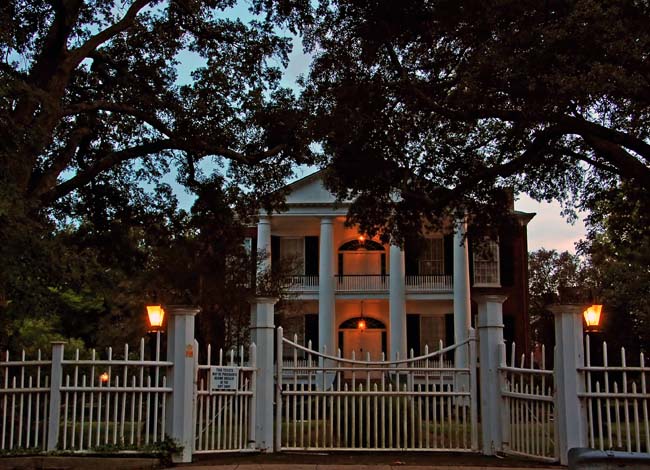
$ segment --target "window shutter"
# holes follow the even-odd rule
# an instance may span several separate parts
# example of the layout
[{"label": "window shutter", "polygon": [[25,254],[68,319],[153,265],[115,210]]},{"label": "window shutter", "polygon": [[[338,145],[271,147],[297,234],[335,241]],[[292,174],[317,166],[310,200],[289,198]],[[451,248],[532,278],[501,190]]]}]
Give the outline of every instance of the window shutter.
[{"label": "window shutter", "polygon": [[319,267],[319,238],[316,236],[309,236],[305,238],[305,275],[310,276],[317,276]]},{"label": "window shutter", "polygon": [[444,253],[444,274],[448,276],[453,276],[453,258],[454,248],[453,244],[454,242],[454,238],[453,234],[444,235],[443,247]]},{"label": "window shutter", "polygon": [[318,314],[305,314],[304,318],[305,332],[305,340],[304,344],[308,345],[310,340],[312,344],[312,349],[318,351],[319,349],[319,337],[318,318]]},{"label": "window shutter", "polygon": [[405,242],[405,274],[408,276],[412,276],[419,275],[418,250],[417,241],[409,237]]},{"label": "window shutter", "polygon": [[276,236],[271,236],[271,260],[272,268],[276,268],[279,267],[279,262],[281,258],[280,247],[280,237]]},{"label": "window shutter", "polygon": [[500,238],[499,243],[500,281],[502,286],[510,287],[514,285],[514,253],[513,240],[511,236],[504,236]]},{"label": "window shutter", "polygon": [[420,314],[407,314],[406,320],[407,338],[407,357],[410,357],[410,352],[412,348],[416,357],[420,355]]}]

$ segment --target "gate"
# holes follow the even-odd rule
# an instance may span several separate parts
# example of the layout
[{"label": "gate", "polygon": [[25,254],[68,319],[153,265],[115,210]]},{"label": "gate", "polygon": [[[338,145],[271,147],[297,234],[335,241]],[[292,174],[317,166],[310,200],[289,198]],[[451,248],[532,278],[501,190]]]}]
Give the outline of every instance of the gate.
[{"label": "gate", "polygon": [[[277,354],[275,427],[276,450],[316,450],[375,451],[413,450],[424,451],[478,451],[477,414],[476,343],[473,331],[467,341],[445,348],[429,353],[427,347],[423,356],[391,361],[372,361],[369,356],[362,360],[341,357],[340,350],[335,357],[298,344],[297,337],[292,341],[283,337],[283,328],[277,328]],[[470,359],[468,368],[455,368],[449,360],[458,348],[465,348]]]},{"label": "gate", "polygon": [[[240,347],[236,354],[234,349],[230,350],[224,359],[224,351],[219,349],[216,363],[212,363],[212,350],[210,345],[207,346],[207,364],[200,365],[197,357],[195,361],[196,382],[195,387],[194,425],[194,453],[234,452],[248,450],[254,445],[254,428],[255,412],[256,354],[255,345],[251,345],[249,352],[249,362],[245,361],[244,348]],[[195,342],[195,351],[199,345]]]},{"label": "gate", "polygon": [[535,361],[532,352],[527,365],[525,354],[521,355],[518,367],[516,361],[515,343],[511,347],[511,354],[509,365],[506,360],[505,344],[501,344],[501,365],[499,369],[501,376],[501,393],[503,400],[502,413],[503,453],[533,458],[538,460],[555,461],[559,460],[559,447],[556,440],[555,417],[554,372],[546,368],[545,359],[545,349],[542,345],[539,367],[535,369]]}]

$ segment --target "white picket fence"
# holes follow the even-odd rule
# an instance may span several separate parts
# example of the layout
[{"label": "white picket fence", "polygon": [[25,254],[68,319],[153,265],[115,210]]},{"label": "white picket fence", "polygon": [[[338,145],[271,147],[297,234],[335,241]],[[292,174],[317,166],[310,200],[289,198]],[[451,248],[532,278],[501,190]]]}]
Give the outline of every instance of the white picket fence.
[{"label": "white picket fence", "polygon": [[[243,346],[239,348],[237,356],[232,348],[224,360],[224,350],[219,348],[216,363],[212,363],[212,347],[207,345],[207,364],[199,364],[198,357],[195,363],[197,385],[195,389],[194,446],[194,453],[211,453],[240,451],[250,449],[255,440],[254,432],[255,426],[255,395],[257,367],[256,360],[256,348],[254,344],[249,348],[249,360],[245,362]],[[236,379],[226,386],[211,386],[210,374],[216,368],[236,375]],[[194,348],[198,351],[198,342]]]},{"label": "white picket fence", "polygon": [[650,453],[650,424],[648,411],[650,399],[648,384],[650,367],[646,367],[644,353],[639,354],[638,365],[629,365],[624,347],[620,349],[619,365],[611,365],[606,342],[602,342],[601,355],[593,354],[591,340],[588,335],[585,342],[585,365],[580,370],[584,375],[586,391],[579,396],[587,406],[588,422],[588,437],[589,447],[602,450],[623,450],[629,452],[641,452]]},{"label": "white picket fence", "polygon": [[19,360],[11,360],[9,350],[5,353],[4,360],[0,361],[0,404],[1,408],[0,435],[0,450],[26,449],[47,450],[47,438],[50,389],[49,378],[52,361],[43,359],[40,349],[35,360],[27,360],[23,350]]},{"label": "white picket fence", "polygon": [[61,386],[61,426],[59,444],[60,449],[81,451],[110,446],[120,449],[137,449],[165,440],[167,401],[173,390],[166,383],[167,370],[173,363],[161,360],[160,333],[156,333],[154,341],[152,358],[146,359],[144,337],[140,342],[138,351],[133,354],[125,343],[121,356],[116,357],[111,347],[107,349],[105,358],[92,349],[90,359],[81,359],[79,350],[75,350],[74,359],[62,361],[64,380]]},{"label": "white picket fence", "polygon": [[[280,450],[411,451],[458,451],[469,452],[478,450],[476,358],[476,341],[473,335],[465,342],[429,353],[427,347],[423,356],[393,361],[373,360],[368,356],[363,360],[342,358],[340,349],[336,357],[312,350],[310,344],[303,346],[282,336],[282,328],[278,328],[277,337],[278,350],[277,357],[285,359],[278,361],[276,393],[276,448]],[[473,358],[467,368],[453,368],[445,360],[445,354],[451,354],[458,348],[468,349],[468,357]]]},{"label": "white picket fence", "polygon": [[501,394],[503,399],[502,416],[503,442],[503,452],[543,460],[554,461],[558,459],[558,448],[556,444],[554,383],[553,370],[546,367],[545,360],[545,347],[542,347],[541,362],[536,368],[532,352],[527,363],[525,355],[521,354],[517,365],[516,344],[512,343],[509,364],[507,360],[505,344],[501,344],[501,365],[499,369],[501,378]]}]

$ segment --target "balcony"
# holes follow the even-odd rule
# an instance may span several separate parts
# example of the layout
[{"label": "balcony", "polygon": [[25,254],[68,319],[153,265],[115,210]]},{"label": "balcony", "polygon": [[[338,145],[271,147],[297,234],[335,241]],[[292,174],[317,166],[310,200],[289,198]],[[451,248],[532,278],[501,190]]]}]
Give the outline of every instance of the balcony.
[{"label": "balcony", "polygon": [[[389,293],[389,275],[335,275],[335,292],[340,293]],[[452,276],[436,275],[417,275],[415,276],[406,276],[406,291],[409,293],[430,293],[451,292],[453,289]],[[319,276],[291,276],[288,283],[290,291],[294,293],[318,293],[319,285]]]}]

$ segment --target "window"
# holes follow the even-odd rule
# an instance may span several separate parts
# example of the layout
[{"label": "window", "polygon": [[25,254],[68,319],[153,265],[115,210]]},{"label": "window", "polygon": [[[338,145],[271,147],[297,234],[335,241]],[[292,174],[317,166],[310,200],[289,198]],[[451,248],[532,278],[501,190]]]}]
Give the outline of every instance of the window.
[{"label": "window", "polygon": [[252,238],[250,237],[245,237],[244,240],[243,245],[246,252],[246,253],[250,255],[252,251]]},{"label": "window", "polygon": [[281,260],[289,272],[295,275],[304,275],[304,238],[292,238],[282,237],[280,240],[280,248]]},{"label": "window", "polygon": [[481,242],[475,243],[473,251],[474,269],[474,286],[500,286],[499,265],[499,250],[497,241],[485,239]]},{"label": "window", "polygon": [[428,238],[424,240],[423,249],[419,261],[419,275],[440,275],[444,274],[444,259],[443,238]]}]

